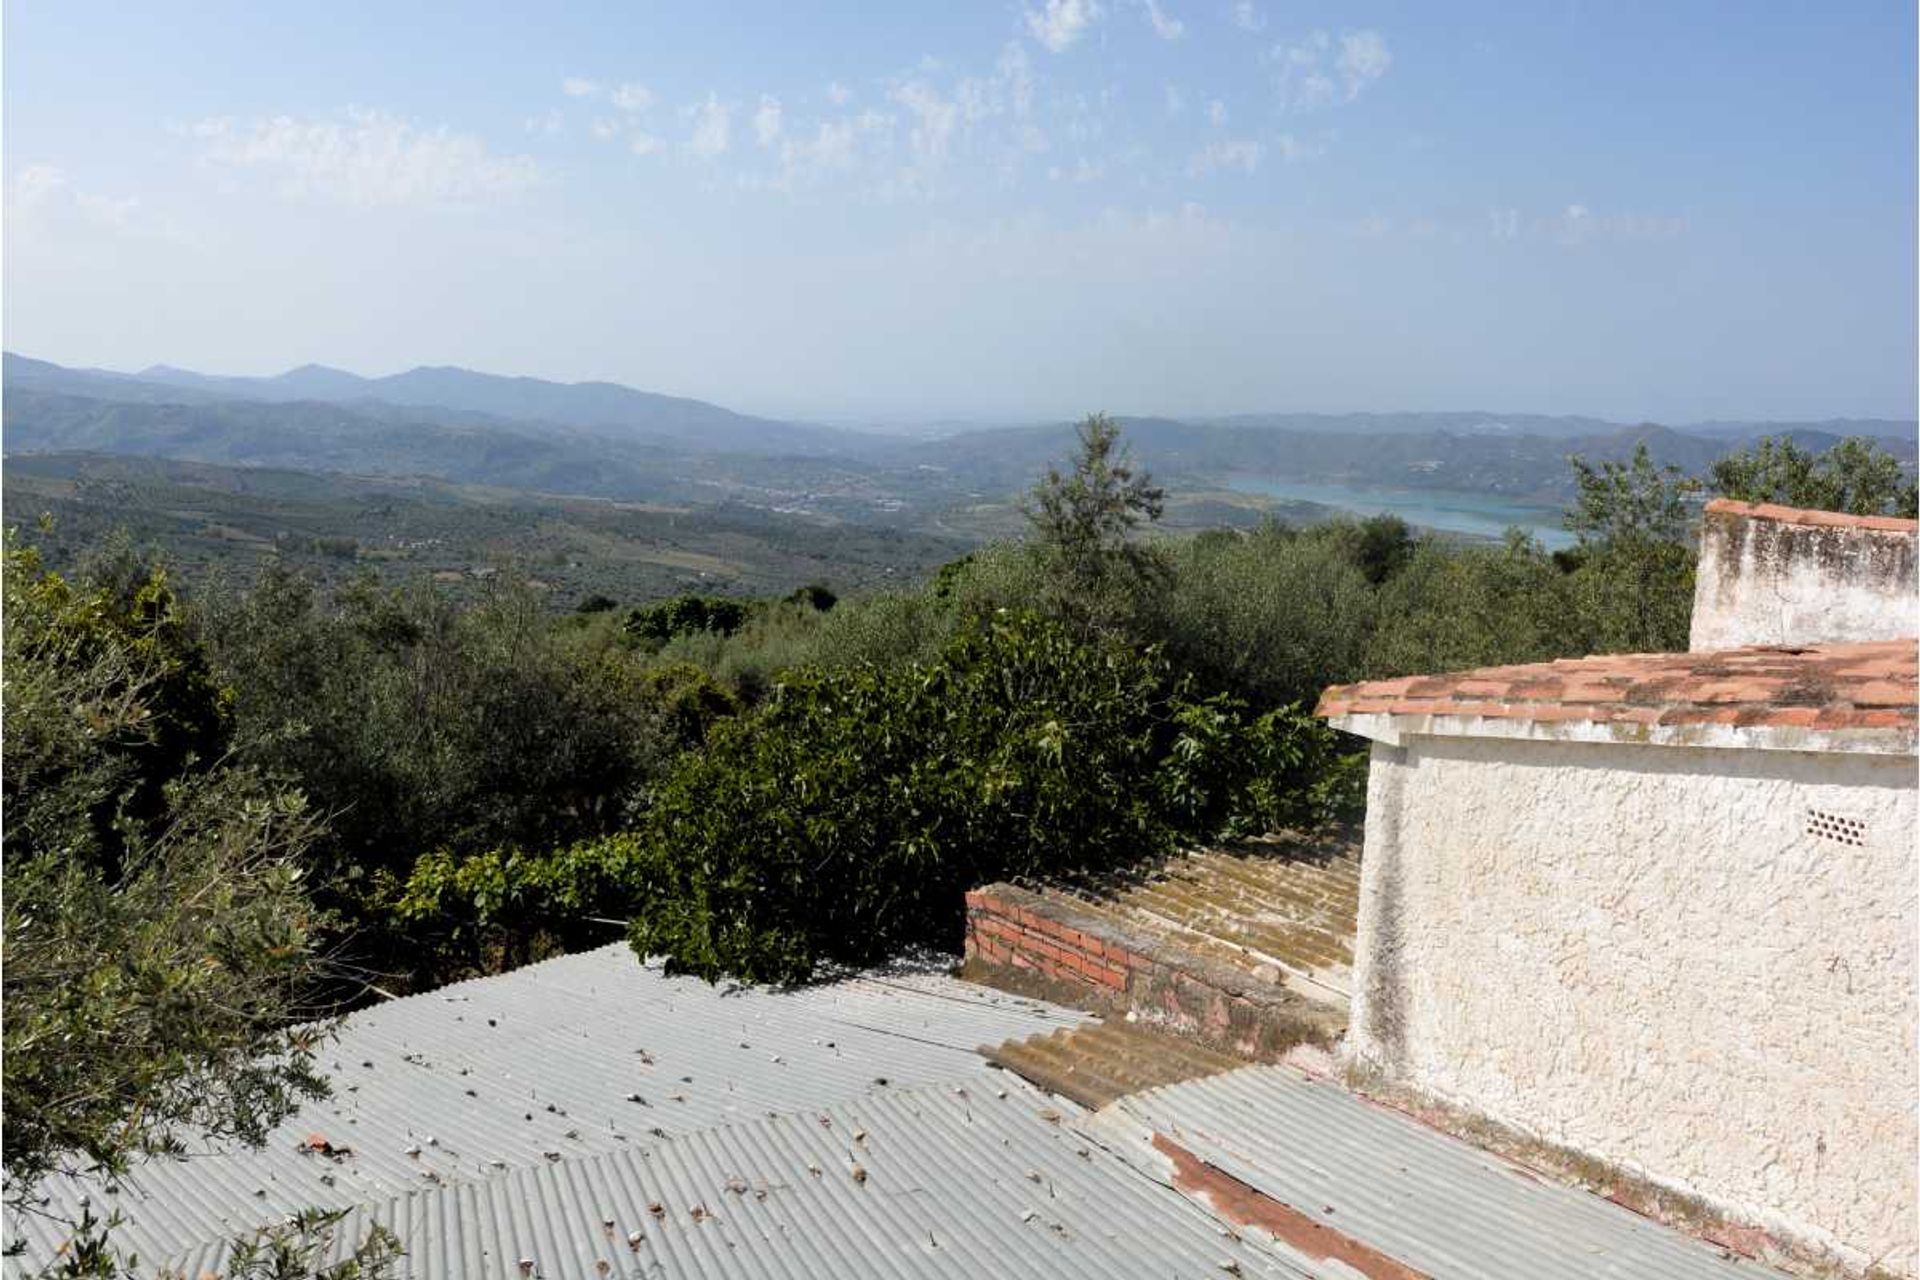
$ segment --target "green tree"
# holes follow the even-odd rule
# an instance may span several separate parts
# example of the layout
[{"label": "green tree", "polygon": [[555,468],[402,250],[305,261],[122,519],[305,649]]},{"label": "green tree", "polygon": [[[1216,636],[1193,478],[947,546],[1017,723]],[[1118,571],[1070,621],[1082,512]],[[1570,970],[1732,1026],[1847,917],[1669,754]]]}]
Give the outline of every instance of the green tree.
[{"label": "green tree", "polygon": [[1158,520],[1164,511],[1165,491],[1152,483],[1149,473],[1136,469],[1120,444],[1120,425],[1103,413],[1094,413],[1076,427],[1078,450],[1070,473],[1053,466],[1031,492],[1024,509],[1032,531],[1032,543],[1049,576],[1049,609],[1085,633],[1113,632],[1125,626],[1140,588],[1164,574],[1164,560],[1132,537],[1141,524]]},{"label": "green tree", "polygon": [[1893,455],[1871,439],[1856,437],[1843,438],[1819,456],[1809,453],[1787,437],[1765,437],[1752,448],[1718,459],[1710,468],[1709,485],[1716,494],[1733,499],[1864,515],[1916,516],[1920,500],[1914,479]]},{"label": "green tree", "polygon": [[1608,652],[1656,652],[1685,650],[1688,641],[1695,557],[1690,543],[1693,517],[1688,498],[1701,486],[1672,466],[1656,467],[1643,441],[1627,464],[1608,460],[1594,466],[1577,456],[1570,459],[1579,491],[1564,523],[1577,537],[1574,603],[1597,650]]},{"label": "green tree", "polygon": [[803,981],[823,962],[872,963],[911,943],[957,944],[966,887],[1009,876],[1058,875],[1110,868],[1242,825],[1312,824],[1348,800],[1353,773],[1335,765],[1331,731],[1292,709],[1254,716],[1232,698],[1195,698],[1157,653],[1116,640],[1084,642],[1063,625],[1027,613],[967,627],[933,663],[893,670],[867,666],[791,674],[756,712],[716,725],[703,750],[684,754],[657,787],[653,805],[637,830],[543,856],[503,850],[465,858],[433,856],[418,863],[400,908],[416,926],[472,936],[505,929],[504,946],[586,915],[630,917],[634,949],[708,978]]},{"label": "green tree", "polygon": [[163,573],[153,568],[131,593],[141,608],[122,609],[112,587],[76,586],[43,569],[35,552],[7,545],[4,568],[4,805],[8,821],[0,988],[4,993],[6,1195],[16,1209],[55,1167],[118,1177],[137,1156],[176,1151],[185,1132],[257,1142],[302,1099],[325,1094],[311,1061],[319,1032],[288,1027],[316,970],[315,915],[302,888],[301,860],[315,827],[300,795],[268,785],[258,774],[165,749],[178,732],[172,714],[196,726],[218,718],[212,686],[193,678],[202,706],[183,706],[182,673],[204,670],[199,653],[175,631],[175,603]]}]

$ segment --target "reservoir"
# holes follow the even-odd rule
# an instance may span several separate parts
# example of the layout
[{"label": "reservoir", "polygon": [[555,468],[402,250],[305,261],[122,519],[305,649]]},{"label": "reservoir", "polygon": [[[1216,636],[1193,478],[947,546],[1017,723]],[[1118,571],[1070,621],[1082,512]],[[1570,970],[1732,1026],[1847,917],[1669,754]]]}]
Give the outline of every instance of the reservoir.
[{"label": "reservoir", "polygon": [[1570,547],[1575,539],[1561,527],[1562,512],[1556,507],[1486,492],[1349,487],[1340,484],[1285,480],[1243,473],[1227,476],[1227,487],[1240,492],[1261,494],[1282,500],[1311,502],[1365,516],[1392,514],[1417,527],[1495,539],[1501,538],[1509,527],[1519,526],[1550,550]]}]

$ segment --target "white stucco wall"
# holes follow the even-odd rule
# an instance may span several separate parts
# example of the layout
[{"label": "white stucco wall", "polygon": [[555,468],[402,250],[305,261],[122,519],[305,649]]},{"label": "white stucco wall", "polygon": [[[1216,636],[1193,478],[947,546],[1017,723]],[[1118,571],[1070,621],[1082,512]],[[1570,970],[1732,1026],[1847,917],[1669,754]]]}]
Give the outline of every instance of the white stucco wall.
[{"label": "white stucco wall", "polygon": [[1920,632],[1920,580],[1915,577],[1920,535],[1912,530],[1803,524],[1710,508],[1703,520],[1689,646],[1695,652],[1755,645],[1791,645],[1904,638]]},{"label": "white stucco wall", "polygon": [[[1850,1259],[1915,1273],[1920,1054],[1916,1054],[1916,776],[1914,758],[1415,736],[1403,746],[1373,748],[1349,1052],[1395,1080],[1705,1199],[1730,1214]],[[1866,823],[1857,846],[1808,835],[1809,808]]]}]

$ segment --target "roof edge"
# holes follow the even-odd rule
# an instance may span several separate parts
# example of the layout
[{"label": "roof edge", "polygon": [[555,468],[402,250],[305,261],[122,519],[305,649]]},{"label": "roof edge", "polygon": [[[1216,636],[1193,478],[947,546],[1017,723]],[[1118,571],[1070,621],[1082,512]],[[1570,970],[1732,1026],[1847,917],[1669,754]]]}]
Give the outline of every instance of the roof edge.
[{"label": "roof edge", "polygon": [[1751,503],[1725,498],[1714,498],[1707,503],[1704,512],[1706,516],[1729,516],[1814,527],[1849,528],[1873,531],[1908,533],[1920,533],[1920,520],[1881,516],[1865,516],[1815,509],[1794,508],[1772,503]]},{"label": "roof edge", "polygon": [[1510,717],[1374,712],[1333,712],[1324,717],[1337,729],[1395,748],[1416,737],[1461,737],[1557,743],[1622,744],[1687,748],[1786,751],[1823,754],[1920,756],[1920,734],[1915,727],[1824,729],[1788,725],[1707,723],[1662,724],[1627,721],[1522,719]]}]

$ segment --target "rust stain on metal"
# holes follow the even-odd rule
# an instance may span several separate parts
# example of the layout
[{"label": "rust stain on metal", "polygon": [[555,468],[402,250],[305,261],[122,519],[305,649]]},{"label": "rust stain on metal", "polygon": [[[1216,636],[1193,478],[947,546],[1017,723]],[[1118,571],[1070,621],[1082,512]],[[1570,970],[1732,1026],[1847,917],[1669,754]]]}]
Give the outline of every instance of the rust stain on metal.
[{"label": "rust stain on metal", "polygon": [[1214,1209],[1240,1226],[1252,1226],[1271,1233],[1275,1239],[1318,1260],[1340,1262],[1370,1280],[1432,1280],[1428,1275],[1311,1218],[1205,1162],[1161,1134],[1154,1133],[1151,1144],[1174,1164],[1174,1185],[1186,1193],[1204,1198]]}]

